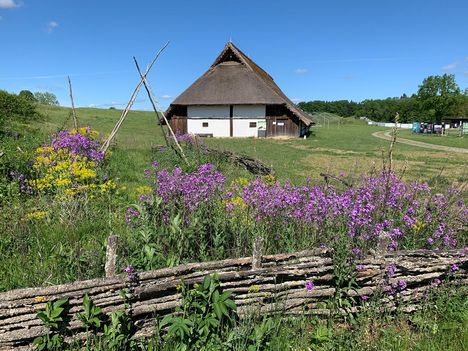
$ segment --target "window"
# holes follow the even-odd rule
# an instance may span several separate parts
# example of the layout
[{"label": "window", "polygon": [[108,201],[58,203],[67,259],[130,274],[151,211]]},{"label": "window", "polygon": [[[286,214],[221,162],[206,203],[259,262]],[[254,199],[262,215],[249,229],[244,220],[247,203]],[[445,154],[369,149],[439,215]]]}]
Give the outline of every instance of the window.
[{"label": "window", "polygon": [[202,127],[208,127],[208,122],[202,122]]},{"label": "window", "polygon": [[250,122],[249,125],[250,128],[256,128],[257,126],[257,122]]}]

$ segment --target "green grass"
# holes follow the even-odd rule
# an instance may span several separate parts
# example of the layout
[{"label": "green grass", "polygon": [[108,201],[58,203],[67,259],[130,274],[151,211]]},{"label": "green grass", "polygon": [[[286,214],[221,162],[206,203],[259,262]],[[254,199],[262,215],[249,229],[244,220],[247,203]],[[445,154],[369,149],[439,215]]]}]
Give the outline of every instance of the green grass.
[{"label": "green grass", "polygon": [[[350,118],[341,118],[331,114],[326,115],[332,121],[329,126],[325,124],[312,129],[313,134],[306,140],[298,138],[288,139],[256,139],[208,138],[203,141],[210,146],[254,156],[273,168],[277,177],[281,180],[288,179],[295,183],[303,183],[307,177],[317,182],[323,181],[320,173],[338,174],[342,172],[347,174],[358,175],[382,168],[382,155],[388,151],[389,142],[372,136],[372,132],[389,129],[370,126],[363,122]],[[118,178],[130,188],[134,188],[142,178],[143,169],[148,166],[152,158],[151,147],[165,143],[153,112],[131,111],[121,127],[114,143],[114,163],[113,168]],[[453,184],[458,186],[468,181],[468,155],[425,149],[397,143],[394,150],[395,169],[409,179],[417,179],[443,185]],[[121,110],[110,110],[86,108],[78,108],[77,112],[80,125],[89,125],[105,134],[109,133],[120,116]],[[72,127],[69,108],[41,106],[40,111],[47,119],[37,125],[46,135],[65,126]],[[449,146],[466,147],[467,139],[457,139],[453,137],[447,137],[444,142]],[[400,136],[409,138],[406,131],[400,131]],[[442,140],[442,137],[430,136],[431,140]],[[425,138],[429,136],[414,136],[410,134],[411,138],[418,137]]]},{"label": "green grass", "polygon": [[[300,139],[275,140],[271,139],[210,139],[206,141],[210,145],[251,155],[272,166],[280,179],[290,179],[295,182],[302,182],[306,178],[310,178],[315,181],[321,181],[320,173],[338,174],[342,172],[357,175],[381,168],[382,162],[382,155],[387,153],[389,146],[389,142],[372,136],[373,132],[386,129],[371,127],[357,122],[313,129],[313,135],[306,140]],[[459,185],[467,180],[467,168],[468,156],[459,154],[448,154],[442,151],[428,150],[402,144],[396,144],[394,150],[395,166],[397,171],[403,173],[406,178],[427,181],[431,181],[435,178],[445,177],[447,183]]]},{"label": "green grass", "polygon": [[400,130],[399,135],[403,138],[422,142],[439,145],[462,148],[468,148],[468,136],[461,137],[457,135],[452,133],[448,135],[443,135],[445,136],[434,134],[415,134],[408,130]]}]

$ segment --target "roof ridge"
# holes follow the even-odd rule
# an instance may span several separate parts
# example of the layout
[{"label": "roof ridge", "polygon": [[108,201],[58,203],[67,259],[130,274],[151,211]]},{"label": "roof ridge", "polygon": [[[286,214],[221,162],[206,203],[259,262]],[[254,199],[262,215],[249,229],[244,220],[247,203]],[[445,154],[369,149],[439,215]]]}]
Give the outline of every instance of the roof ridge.
[{"label": "roof ridge", "polygon": [[257,90],[258,89],[271,96],[271,103],[280,104],[284,105],[289,110],[298,118],[307,124],[311,124],[311,119],[288,98],[275,82],[271,76],[244,53],[236,46],[232,42],[228,42],[209,68],[204,74],[197,79],[182,93],[175,99],[168,109],[168,113],[171,109],[173,104],[177,104],[181,102],[181,98],[183,97],[187,98],[187,93],[192,90],[212,74],[215,74],[219,76],[222,68],[221,63],[225,62],[229,62],[232,57],[227,57],[226,53],[230,50],[235,57],[233,61],[240,62],[241,66],[238,68],[246,69],[251,77],[250,79],[256,81]]},{"label": "roof ridge", "polygon": [[[232,42],[228,42],[225,47],[222,54],[230,47],[236,51],[238,55],[240,55],[242,60],[246,61],[246,65],[252,70],[256,77],[262,80],[272,92],[276,94],[280,98],[285,100],[285,104],[291,112],[296,113],[300,115],[307,120],[311,119],[287,97],[282,91],[271,76],[263,69],[258,65],[237,47]],[[263,73],[267,76],[263,77],[256,72],[251,65],[253,65]],[[270,82],[266,81],[265,78],[269,78]],[[271,83],[274,86],[270,86]]]}]

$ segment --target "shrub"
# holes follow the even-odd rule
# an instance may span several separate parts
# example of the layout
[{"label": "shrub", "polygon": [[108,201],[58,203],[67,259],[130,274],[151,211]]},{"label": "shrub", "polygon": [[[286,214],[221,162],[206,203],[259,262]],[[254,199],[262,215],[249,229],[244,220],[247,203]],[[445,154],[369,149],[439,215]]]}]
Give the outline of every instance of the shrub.
[{"label": "shrub", "polygon": [[20,97],[29,102],[33,103],[37,102],[37,100],[34,96],[34,95],[31,91],[27,90],[23,90],[17,95]]},{"label": "shrub", "polygon": [[36,111],[33,103],[24,97],[9,93],[0,89],[0,132],[7,122],[8,123],[12,121],[19,120],[28,120],[37,118],[39,115]]}]

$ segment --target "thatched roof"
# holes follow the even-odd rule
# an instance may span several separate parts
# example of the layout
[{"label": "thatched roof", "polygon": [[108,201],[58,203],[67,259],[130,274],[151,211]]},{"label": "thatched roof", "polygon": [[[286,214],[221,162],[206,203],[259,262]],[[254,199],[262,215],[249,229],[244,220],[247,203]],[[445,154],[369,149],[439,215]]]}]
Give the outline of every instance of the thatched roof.
[{"label": "thatched roof", "polygon": [[313,123],[308,115],[296,106],[281,90],[276,84],[270,75],[261,68],[232,43],[229,42],[205,74],[198,78],[195,82],[173,101],[166,113],[169,118],[175,106],[200,105],[224,105],[247,104],[259,104],[284,105],[297,117],[307,125],[309,125]]}]

